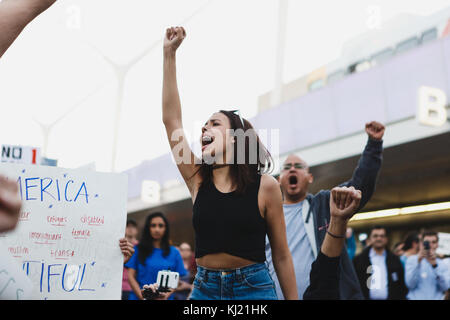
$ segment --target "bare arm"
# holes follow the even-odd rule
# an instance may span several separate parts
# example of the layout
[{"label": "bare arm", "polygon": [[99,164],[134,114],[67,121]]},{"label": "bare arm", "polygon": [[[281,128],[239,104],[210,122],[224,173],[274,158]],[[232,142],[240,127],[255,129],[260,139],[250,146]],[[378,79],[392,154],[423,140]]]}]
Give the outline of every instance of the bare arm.
[{"label": "bare arm", "polygon": [[57,0],[3,0],[0,4],[0,57],[2,56],[27,25],[40,14],[51,6]]},{"label": "bare arm", "polygon": [[184,39],[186,35],[184,28],[167,28],[164,43],[164,62],[163,85],[162,110],[162,116],[170,146],[179,170],[185,181],[193,197],[195,192],[196,180],[194,176],[196,167],[196,162],[198,163],[189,145],[184,133],[182,121],[182,115],[180,98],[177,84],[176,71],[176,51]]},{"label": "bare arm", "polygon": [[193,285],[187,282],[183,281],[180,280],[179,283],[178,287],[174,290],[177,291],[192,290],[193,286]]},{"label": "bare arm", "polygon": [[298,300],[298,294],[292,256],[287,243],[286,228],[282,204],[282,198],[281,191],[277,182],[273,177],[264,175],[261,180],[261,186],[265,202],[265,217],[268,228],[268,236],[272,250],[273,264],[284,296],[286,300]]},{"label": "bare arm", "polygon": [[131,268],[128,268],[128,280],[131,287],[136,296],[141,300],[143,300],[143,298],[141,290],[139,284],[136,279],[136,270]]},{"label": "bare arm", "polygon": [[340,257],[344,248],[345,234],[347,226],[349,220],[357,210],[360,204],[361,198],[361,192],[351,187],[336,187],[331,190],[330,195],[330,223],[324,240],[322,244],[320,253],[312,265],[310,273],[310,283],[302,298],[306,300],[331,299],[336,300],[340,299],[339,288],[339,284],[340,272],[339,268],[340,262]]}]

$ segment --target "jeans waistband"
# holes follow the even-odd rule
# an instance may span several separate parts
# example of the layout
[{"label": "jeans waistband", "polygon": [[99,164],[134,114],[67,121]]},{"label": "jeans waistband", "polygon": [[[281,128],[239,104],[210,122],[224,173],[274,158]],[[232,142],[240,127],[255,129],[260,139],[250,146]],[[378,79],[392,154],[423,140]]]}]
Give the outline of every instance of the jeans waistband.
[{"label": "jeans waistband", "polygon": [[199,264],[197,267],[197,271],[199,275],[217,276],[221,276],[230,274],[241,275],[241,274],[246,275],[257,272],[266,268],[267,268],[267,266],[265,262],[263,263],[257,263],[249,265],[244,267],[232,269],[212,269],[200,266]]}]

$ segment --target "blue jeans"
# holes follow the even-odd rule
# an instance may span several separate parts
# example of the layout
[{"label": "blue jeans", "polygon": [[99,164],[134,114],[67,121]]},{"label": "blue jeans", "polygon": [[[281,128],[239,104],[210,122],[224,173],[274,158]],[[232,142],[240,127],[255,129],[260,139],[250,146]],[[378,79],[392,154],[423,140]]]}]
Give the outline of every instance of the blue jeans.
[{"label": "blue jeans", "polygon": [[214,270],[205,268],[200,266],[197,267],[197,274],[193,283],[194,287],[189,300],[277,300],[274,282],[271,277],[266,263],[257,263],[246,267],[235,269]]}]

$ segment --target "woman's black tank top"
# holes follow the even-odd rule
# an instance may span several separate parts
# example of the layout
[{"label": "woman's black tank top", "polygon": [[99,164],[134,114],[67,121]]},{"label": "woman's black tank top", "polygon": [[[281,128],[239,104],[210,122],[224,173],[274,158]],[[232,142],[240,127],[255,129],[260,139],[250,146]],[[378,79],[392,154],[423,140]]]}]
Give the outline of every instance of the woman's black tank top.
[{"label": "woman's black tank top", "polygon": [[205,186],[200,186],[193,208],[193,224],[195,232],[195,257],[199,258],[208,254],[219,253],[225,253],[257,262],[262,262],[266,261],[265,250],[266,225],[265,220],[260,214],[258,203],[258,193],[260,185],[261,175],[257,175],[256,182],[249,186],[244,194],[235,194],[237,192],[223,193],[218,190],[212,182]]}]

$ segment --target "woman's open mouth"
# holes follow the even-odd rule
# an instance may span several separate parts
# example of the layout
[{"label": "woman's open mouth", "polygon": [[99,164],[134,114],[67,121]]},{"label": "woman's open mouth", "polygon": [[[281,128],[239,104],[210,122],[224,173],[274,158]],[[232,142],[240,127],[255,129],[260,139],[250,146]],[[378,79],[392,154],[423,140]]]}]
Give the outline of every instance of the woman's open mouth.
[{"label": "woman's open mouth", "polygon": [[214,141],[214,137],[212,136],[204,135],[202,138],[202,152]]}]

